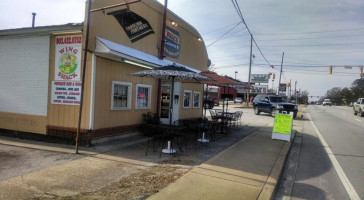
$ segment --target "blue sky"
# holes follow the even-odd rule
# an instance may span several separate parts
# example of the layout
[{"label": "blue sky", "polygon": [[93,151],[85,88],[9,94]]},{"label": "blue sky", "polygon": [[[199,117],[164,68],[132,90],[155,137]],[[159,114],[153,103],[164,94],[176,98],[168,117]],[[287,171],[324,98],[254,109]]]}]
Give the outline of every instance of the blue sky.
[{"label": "blue sky", "polygon": [[[259,74],[271,72],[277,74],[274,83],[274,88],[278,86],[280,62],[284,51],[283,72],[281,82],[297,81],[297,89],[306,90],[313,96],[324,95],[326,91],[334,87],[348,87],[355,79],[359,78],[359,65],[364,65],[364,0],[309,0],[301,1],[279,0],[238,0],[241,11],[250,30],[259,47],[270,64],[274,65],[274,69],[269,66],[254,44],[253,49],[254,58],[252,68],[252,74]],[[248,81],[250,42],[250,37],[244,25],[241,21],[230,0],[168,0],[168,8],[196,28],[202,35],[215,71],[223,75],[235,76],[235,70],[237,78],[243,81]],[[0,29],[27,27],[31,26],[32,12],[37,12],[36,26],[63,24],[73,22],[82,22],[84,17],[84,10],[85,0],[67,0],[57,1],[43,0],[21,1],[0,0]],[[328,74],[330,64],[334,66],[332,75]],[[357,66],[347,70],[343,65]],[[159,0],[163,5],[165,0]],[[272,87],[271,81],[268,88]]]}]

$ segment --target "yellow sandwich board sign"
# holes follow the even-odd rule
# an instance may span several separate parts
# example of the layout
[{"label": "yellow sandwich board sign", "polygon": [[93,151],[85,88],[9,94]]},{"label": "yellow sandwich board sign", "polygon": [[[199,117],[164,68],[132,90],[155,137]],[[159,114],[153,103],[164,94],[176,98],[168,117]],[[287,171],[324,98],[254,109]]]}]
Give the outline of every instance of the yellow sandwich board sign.
[{"label": "yellow sandwich board sign", "polygon": [[289,114],[286,114],[276,113],[275,116],[273,131],[272,135],[272,139],[274,139],[285,140],[289,142],[291,138],[291,134],[293,122],[293,116]]}]

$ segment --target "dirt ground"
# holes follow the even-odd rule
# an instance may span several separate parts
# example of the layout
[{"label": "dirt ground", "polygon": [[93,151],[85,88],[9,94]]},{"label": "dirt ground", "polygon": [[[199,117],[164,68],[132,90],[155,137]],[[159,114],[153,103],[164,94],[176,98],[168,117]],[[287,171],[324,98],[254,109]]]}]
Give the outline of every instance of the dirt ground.
[{"label": "dirt ground", "polygon": [[[47,199],[66,200],[71,200],[78,199],[82,200],[91,199],[113,199],[138,200],[145,199],[157,192],[181,177],[188,172],[194,167],[199,165],[243,138],[252,132],[258,127],[245,127],[233,129],[229,135],[225,136],[219,136],[216,141],[213,141],[208,144],[199,144],[196,147],[193,143],[189,146],[185,150],[174,155],[163,155],[161,160],[159,157],[159,151],[147,156],[153,157],[157,160],[156,164],[149,167],[145,167],[129,170],[133,172],[124,176],[118,181],[110,184],[96,191],[86,193],[82,193],[75,196],[68,196],[66,197],[45,195],[40,197],[34,197],[33,200]],[[139,145],[144,148],[140,151],[145,151],[145,145]],[[134,166],[130,166],[131,169]]]},{"label": "dirt ground", "polygon": [[32,199],[36,200],[46,199],[67,200],[72,200],[107,199],[117,199],[140,200],[148,198],[151,195],[157,192],[181,177],[191,169],[192,167],[187,168],[168,164],[161,164],[145,169],[138,169],[138,173],[133,173],[129,175],[124,177],[120,180],[105,187],[97,191],[88,193],[82,193],[78,195],[74,196],[64,197],[38,197]]}]

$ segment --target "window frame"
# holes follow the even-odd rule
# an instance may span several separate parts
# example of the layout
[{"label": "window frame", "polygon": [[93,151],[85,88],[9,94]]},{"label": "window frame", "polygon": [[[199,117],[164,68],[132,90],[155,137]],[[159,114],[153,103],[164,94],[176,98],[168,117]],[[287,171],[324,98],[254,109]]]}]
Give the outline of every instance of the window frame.
[{"label": "window frame", "polygon": [[[136,88],[135,101],[135,109],[138,110],[151,109],[151,105],[152,91],[152,85],[142,84],[136,84]],[[148,92],[149,98],[147,102],[147,107],[138,107],[138,89],[139,87],[148,88]]]},{"label": "window frame", "polygon": [[[190,108],[192,108],[193,104],[192,106],[193,101],[192,103],[193,100],[192,95],[193,97],[192,93],[193,94],[192,90],[184,90],[183,97],[183,108],[187,108],[185,109]],[[186,95],[184,94],[188,93],[190,94],[189,101],[189,106],[185,106],[185,102],[184,104],[186,97]]]},{"label": "window frame", "polygon": [[[130,82],[114,81],[112,81],[112,85],[111,102],[111,110],[131,110],[132,105],[132,85],[134,85]],[[125,107],[114,107],[114,91],[115,85],[117,85],[128,86],[127,101],[127,106]]]},{"label": "window frame", "polygon": [[[195,108],[200,108],[200,102],[201,96],[201,92],[195,91],[194,91],[193,96],[192,100],[193,98],[193,102],[192,105],[193,103],[192,107]],[[195,106],[195,94],[198,94],[199,95],[198,102],[198,106]]]}]

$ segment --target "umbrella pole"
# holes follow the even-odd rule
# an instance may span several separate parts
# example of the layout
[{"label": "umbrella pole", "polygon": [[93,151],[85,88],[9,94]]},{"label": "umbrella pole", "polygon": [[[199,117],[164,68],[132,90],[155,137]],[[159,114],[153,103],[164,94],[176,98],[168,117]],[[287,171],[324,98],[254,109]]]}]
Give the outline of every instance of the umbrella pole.
[{"label": "umbrella pole", "polygon": [[225,91],[226,88],[224,84],[224,93],[223,104],[223,108],[222,117],[224,117],[225,105],[225,93],[226,89]]},{"label": "umbrella pole", "polygon": [[158,117],[159,118],[160,118],[161,106],[161,79],[158,79],[158,84],[157,99],[157,108],[156,113]]},{"label": "umbrella pole", "polygon": [[[230,100],[227,100],[226,112],[228,112],[228,101]],[[228,96],[230,93],[230,88],[228,86]]]},{"label": "umbrella pole", "polygon": [[206,117],[207,111],[207,107],[205,105],[207,101],[208,91],[208,84],[206,84],[205,99],[205,103],[203,103],[205,113],[204,114],[204,119]]},{"label": "umbrella pole", "polygon": [[172,125],[172,118],[173,110],[173,106],[174,98],[173,100],[174,96],[174,81],[175,77],[173,75],[172,78],[172,89],[170,103],[170,121],[169,125]]}]

